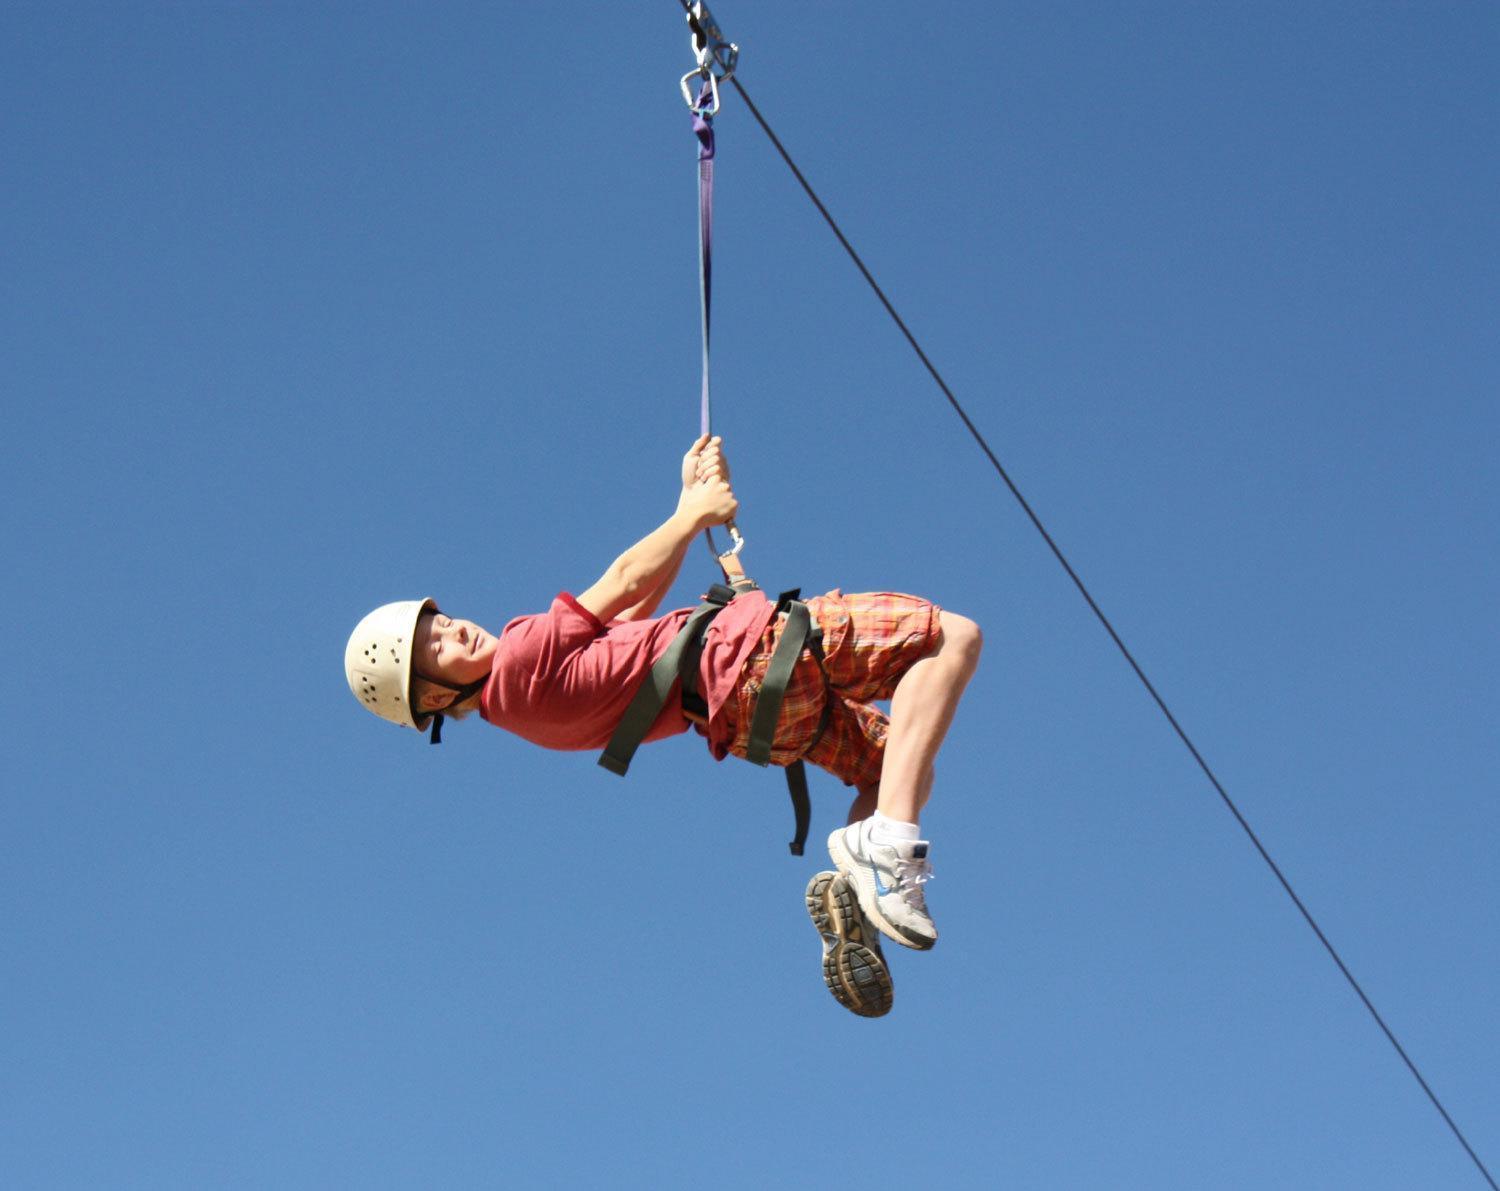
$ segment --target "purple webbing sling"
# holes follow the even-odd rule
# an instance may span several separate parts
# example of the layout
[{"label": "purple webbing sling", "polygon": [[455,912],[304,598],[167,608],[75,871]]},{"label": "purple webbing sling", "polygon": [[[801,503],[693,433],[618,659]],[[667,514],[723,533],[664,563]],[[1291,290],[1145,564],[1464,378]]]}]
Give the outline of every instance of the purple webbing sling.
[{"label": "purple webbing sling", "polygon": [[[712,119],[717,97],[712,81],[705,78],[692,109],[693,128],[699,147],[699,254],[702,368],[700,415],[700,435],[712,434],[710,363],[712,271],[713,182],[715,147]],[[705,538],[710,549],[723,567],[726,552],[720,549],[711,530],[705,530]],[[736,526],[732,522],[727,526],[732,541],[731,552],[737,554],[743,542]],[[731,574],[726,567],[726,578]]]},{"label": "purple webbing sling", "polygon": [[706,79],[700,89],[697,103],[692,114],[693,129],[699,144],[699,244],[702,352],[702,375],[700,421],[700,434],[711,434],[710,349],[712,270],[713,175],[715,147],[710,105],[713,98],[711,85]]}]

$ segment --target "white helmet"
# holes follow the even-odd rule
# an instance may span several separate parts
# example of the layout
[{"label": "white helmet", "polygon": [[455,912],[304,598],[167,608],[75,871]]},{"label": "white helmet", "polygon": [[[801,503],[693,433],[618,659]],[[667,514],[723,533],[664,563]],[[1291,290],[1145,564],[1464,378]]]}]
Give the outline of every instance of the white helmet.
[{"label": "white helmet", "polygon": [[[423,726],[410,704],[413,635],[419,618],[424,611],[437,609],[434,599],[391,602],[370,612],[357,625],[346,646],[345,662],[346,678],[355,697],[373,713],[393,723],[420,730]],[[431,712],[420,716],[422,720],[429,719]]]}]

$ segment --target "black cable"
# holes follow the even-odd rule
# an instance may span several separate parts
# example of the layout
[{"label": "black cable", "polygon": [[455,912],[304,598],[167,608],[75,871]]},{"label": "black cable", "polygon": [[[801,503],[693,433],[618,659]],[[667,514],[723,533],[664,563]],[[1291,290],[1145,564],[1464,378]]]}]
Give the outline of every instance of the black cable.
[{"label": "black cable", "polygon": [[[1187,749],[1399,1056],[1492,1189],[1500,1191],[1500,1187],[1465,1137],[1272,857],[1106,616],[897,311],[736,76],[730,82],[886,310],[1042,538]],[[686,11],[691,12],[690,0],[678,0]]]}]

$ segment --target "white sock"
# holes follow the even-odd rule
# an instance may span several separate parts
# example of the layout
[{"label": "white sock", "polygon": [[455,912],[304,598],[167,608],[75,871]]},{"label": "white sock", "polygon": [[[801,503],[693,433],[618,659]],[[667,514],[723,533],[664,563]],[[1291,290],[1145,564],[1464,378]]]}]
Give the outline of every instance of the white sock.
[{"label": "white sock", "polygon": [[918,824],[899,821],[889,818],[877,810],[871,817],[871,838],[876,842],[888,845],[919,840],[921,838]]}]

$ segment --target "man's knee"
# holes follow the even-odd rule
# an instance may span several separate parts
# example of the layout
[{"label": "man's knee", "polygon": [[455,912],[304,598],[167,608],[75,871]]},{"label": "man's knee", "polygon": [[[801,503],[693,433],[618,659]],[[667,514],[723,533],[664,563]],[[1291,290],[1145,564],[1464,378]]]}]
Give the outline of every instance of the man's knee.
[{"label": "man's knee", "polygon": [[963,616],[944,610],[941,614],[944,652],[951,651],[970,666],[977,665],[983,647],[983,634],[977,623]]}]

